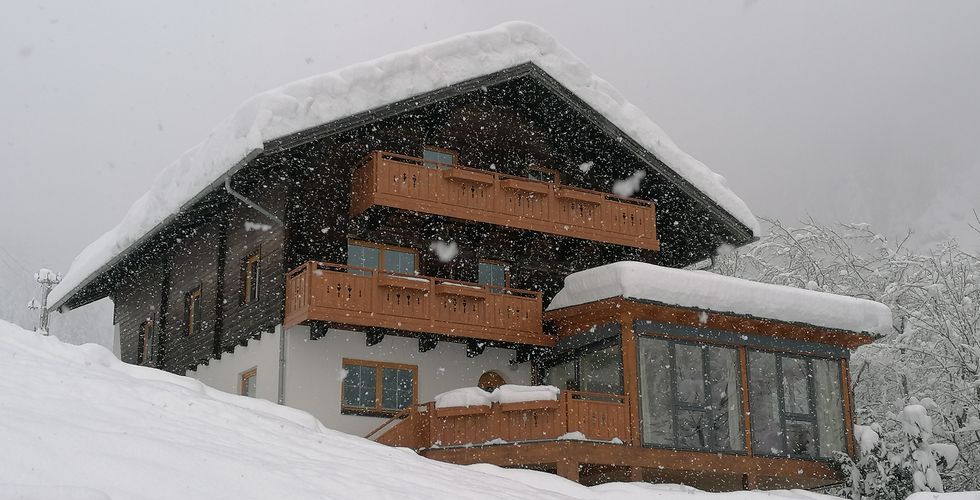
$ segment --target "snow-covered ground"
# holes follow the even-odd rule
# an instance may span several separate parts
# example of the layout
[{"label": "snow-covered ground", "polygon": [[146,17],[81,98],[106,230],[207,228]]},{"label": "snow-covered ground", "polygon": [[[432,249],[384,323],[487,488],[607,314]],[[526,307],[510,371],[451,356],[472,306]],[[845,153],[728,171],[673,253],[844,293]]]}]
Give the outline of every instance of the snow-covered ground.
[{"label": "snow-covered ground", "polygon": [[308,413],[218,391],[189,378],[121,363],[108,351],[96,345],[73,346],[0,321],[0,499],[214,499],[412,498],[615,499],[717,498],[727,500],[827,499],[832,498],[803,491],[710,495],[683,486],[615,483],[588,488],[550,474],[480,465],[464,467],[427,460],[406,449],[391,448],[325,428]]}]

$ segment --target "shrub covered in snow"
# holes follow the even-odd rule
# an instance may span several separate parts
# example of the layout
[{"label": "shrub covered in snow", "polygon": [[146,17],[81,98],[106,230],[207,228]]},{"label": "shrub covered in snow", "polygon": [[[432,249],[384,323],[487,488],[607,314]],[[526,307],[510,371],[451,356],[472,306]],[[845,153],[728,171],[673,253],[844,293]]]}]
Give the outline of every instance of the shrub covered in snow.
[{"label": "shrub covered in snow", "polygon": [[954,445],[934,442],[934,423],[926,408],[935,408],[935,403],[928,399],[920,401],[913,398],[912,402],[896,414],[890,413],[885,424],[855,425],[855,436],[859,450],[857,461],[843,454],[838,458],[838,463],[847,478],[844,491],[852,500],[877,499],[902,499],[915,492],[944,492],[944,487],[941,472],[957,462],[958,450]]},{"label": "shrub covered in snow", "polygon": [[[756,243],[718,258],[713,271],[765,282],[871,299],[888,305],[893,312],[892,327],[883,338],[858,350],[851,359],[850,368],[858,413],[868,415],[868,422],[878,422],[884,429],[868,423],[861,442],[870,441],[871,431],[882,441],[880,453],[906,446],[913,455],[917,448],[907,442],[905,435],[890,428],[905,406],[913,403],[927,408],[934,425],[931,438],[957,447],[961,459],[938,468],[920,467],[920,485],[935,484],[936,478],[929,470],[938,471],[946,490],[980,490],[980,307],[980,249],[966,249],[953,240],[940,243],[926,253],[908,249],[905,238],[893,243],[866,224],[824,225],[811,220],[798,227],[788,227],[776,221],[768,221],[768,233]],[[887,483],[888,466],[882,464],[892,455],[872,455],[864,455],[856,465],[865,475],[882,467],[876,478]],[[903,415],[910,422],[923,423],[913,409]],[[907,477],[907,491],[912,492],[914,476]],[[933,443],[930,448],[938,452],[944,448]],[[934,401],[928,408],[923,401]],[[929,462],[921,451],[918,456]]]}]

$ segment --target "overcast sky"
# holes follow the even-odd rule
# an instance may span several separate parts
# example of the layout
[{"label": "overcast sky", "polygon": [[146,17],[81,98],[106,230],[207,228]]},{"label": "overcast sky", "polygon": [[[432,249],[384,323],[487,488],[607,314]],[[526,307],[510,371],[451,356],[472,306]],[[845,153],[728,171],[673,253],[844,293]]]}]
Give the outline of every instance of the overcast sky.
[{"label": "overcast sky", "polygon": [[210,129],[249,96],[280,84],[463,32],[478,30],[509,20],[527,20],[544,27],[663,127],[682,148],[720,173],[757,214],[793,221],[809,215],[827,221],[867,221],[892,236],[913,225],[922,243],[955,233],[975,248],[980,244],[966,226],[980,197],[980,2],[819,1],[643,2],[550,2],[512,1],[476,2],[266,2],[169,0],[157,2],[6,2],[0,25],[0,251],[28,268],[45,266],[64,271],[78,251],[116,223],[164,167],[206,136]]}]

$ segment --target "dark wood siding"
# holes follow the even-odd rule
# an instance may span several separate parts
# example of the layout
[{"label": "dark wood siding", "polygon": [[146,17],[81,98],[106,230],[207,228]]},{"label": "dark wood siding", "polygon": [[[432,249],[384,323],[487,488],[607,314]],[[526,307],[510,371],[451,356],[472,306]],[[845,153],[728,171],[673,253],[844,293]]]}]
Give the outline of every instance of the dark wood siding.
[{"label": "dark wood siding", "polygon": [[[167,314],[163,335],[164,354],[160,364],[169,371],[179,372],[211,356],[215,333],[217,290],[218,246],[221,218],[213,218],[208,221],[196,225],[184,227],[177,232],[170,268],[170,282],[167,306]],[[188,336],[188,327],[186,301],[188,293],[201,287],[200,330]]]},{"label": "dark wood siding", "polygon": [[146,320],[154,320],[154,333],[159,334],[160,307],[163,290],[164,272],[161,258],[139,266],[133,266],[127,276],[120,281],[112,298],[114,306],[114,323],[119,327],[120,341],[120,354],[123,361],[129,363],[136,363],[138,358],[140,328]]},{"label": "dark wood siding", "polygon": [[[283,259],[284,228],[238,200],[229,200],[225,214],[227,218],[227,252],[225,256],[223,292],[223,317],[219,351],[224,352],[233,350],[235,346],[264,331],[269,331],[281,322],[283,303],[285,269]],[[241,190],[244,195],[283,220],[285,203],[285,183],[276,177],[265,176],[264,180]],[[260,252],[258,299],[247,303],[243,299],[243,265],[246,258],[255,252]]]}]

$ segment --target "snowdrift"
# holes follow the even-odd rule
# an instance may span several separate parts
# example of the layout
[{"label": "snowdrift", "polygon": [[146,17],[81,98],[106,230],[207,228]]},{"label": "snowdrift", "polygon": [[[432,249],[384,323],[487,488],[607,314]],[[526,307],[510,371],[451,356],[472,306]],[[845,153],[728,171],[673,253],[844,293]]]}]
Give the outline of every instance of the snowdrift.
[{"label": "snowdrift", "polygon": [[0,322],[0,499],[202,499],[225,498],[248,499],[397,498],[619,499],[716,498],[723,500],[831,499],[826,496],[800,491],[707,494],[684,486],[617,483],[588,488],[546,473],[503,469],[485,464],[465,467],[427,460],[406,449],[392,448],[328,429],[307,413],[263,401],[224,393],[187,378],[119,362],[108,350],[92,344],[73,346]]}]

